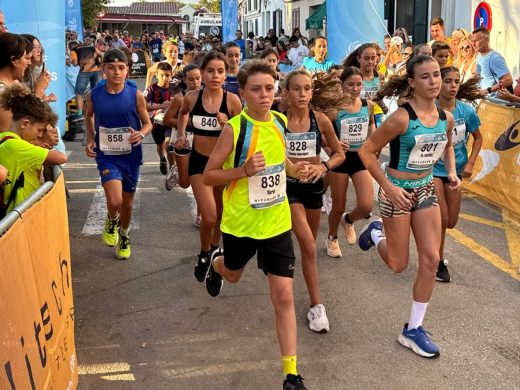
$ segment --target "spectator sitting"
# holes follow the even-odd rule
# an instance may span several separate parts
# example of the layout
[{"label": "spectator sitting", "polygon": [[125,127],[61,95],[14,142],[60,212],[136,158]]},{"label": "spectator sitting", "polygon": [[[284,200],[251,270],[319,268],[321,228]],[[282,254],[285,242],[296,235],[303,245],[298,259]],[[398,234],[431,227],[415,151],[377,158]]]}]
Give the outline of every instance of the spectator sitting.
[{"label": "spectator sitting", "polygon": [[509,92],[513,92],[512,88],[513,80],[512,76],[506,64],[504,57],[496,51],[491,49],[489,44],[490,32],[482,26],[473,31],[472,36],[472,41],[473,45],[478,52],[477,63],[477,72],[481,77],[480,87],[482,96],[495,93],[502,88],[510,89]]},{"label": "spectator sitting", "polygon": [[0,106],[5,110],[11,111],[13,115],[12,121],[7,131],[0,134],[0,141],[4,140],[0,146],[0,162],[8,171],[4,195],[4,202],[7,203],[17,182],[17,190],[6,210],[8,212],[18,205],[33,193],[40,185],[41,172],[43,163],[55,165],[64,164],[67,160],[67,156],[61,152],[36,146],[31,143],[41,138],[48,125],[54,127],[57,121],[57,117],[48,104],[30,92],[28,88],[18,83],[5,88],[4,92],[0,97]]}]

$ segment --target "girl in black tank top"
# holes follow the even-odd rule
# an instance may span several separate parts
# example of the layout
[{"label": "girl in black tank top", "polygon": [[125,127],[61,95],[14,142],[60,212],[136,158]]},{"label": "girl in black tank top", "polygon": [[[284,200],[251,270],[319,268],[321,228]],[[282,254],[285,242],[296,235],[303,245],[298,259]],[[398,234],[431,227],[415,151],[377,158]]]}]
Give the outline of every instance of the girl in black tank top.
[{"label": "girl in black tank top", "polygon": [[[286,85],[287,94],[291,109],[287,111],[288,124],[286,132],[286,155],[292,162],[307,161],[308,179],[305,183],[293,177],[287,176],[287,195],[290,205],[293,224],[293,230],[298,240],[302,256],[302,266],[311,306],[308,315],[310,329],[316,332],[325,332],[329,330],[329,324],[319,289],[319,280],[316,263],[316,240],[321,214],[323,187],[323,176],[330,168],[334,168],[343,161],[344,155],[339,141],[335,135],[331,122],[323,113],[314,111],[308,108],[313,94],[311,76],[305,71],[293,71],[286,77]],[[324,144],[332,149],[332,154],[329,162],[321,162],[320,153]]]},{"label": "girl in black tank top", "polygon": [[225,114],[229,119],[231,117],[228,111],[227,102],[227,92],[223,92],[222,102],[219,109],[216,113],[208,113],[203,105],[202,96],[204,90],[200,90],[195,105],[189,115],[191,122],[191,127],[194,134],[200,136],[218,137],[223,129],[217,119],[217,113],[219,112]]}]

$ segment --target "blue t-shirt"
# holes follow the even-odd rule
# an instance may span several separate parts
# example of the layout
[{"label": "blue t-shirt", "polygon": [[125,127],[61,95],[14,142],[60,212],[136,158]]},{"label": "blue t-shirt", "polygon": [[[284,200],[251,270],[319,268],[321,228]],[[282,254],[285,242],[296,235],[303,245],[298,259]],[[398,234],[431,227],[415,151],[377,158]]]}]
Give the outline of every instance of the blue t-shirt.
[{"label": "blue t-shirt", "polygon": [[235,41],[234,42],[238,44],[240,48],[241,54],[241,61],[243,61],[245,60],[246,52],[246,43],[244,39],[235,39]]},{"label": "blue t-shirt", "polygon": [[[473,133],[479,129],[480,124],[480,120],[474,108],[467,104],[457,100],[455,110],[452,112],[454,117],[454,126],[451,138],[455,156],[456,164],[456,171],[458,175],[462,174],[464,167],[468,160],[468,153],[466,145],[469,133]],[[433,172],[434,176],[447,177],[448,173],[442,159],[439,159],[435,165]]]},{"label": "blue t-shirt", "polygon": [[312,73],[312,72],[316,72],[321,71],[328,72],[330,69],[334,64],[333,60],[327,59],[323,62],[317,62],[314,57],[305,57],[303,61],[302,67],[303,67],[308,71]]},{"label": "blue t-shirt", "polygon": [[230,92],[238,96],[239,96],[239,85],[238,80],[236,75],[227,75],[223,85],[223,89],[228,92]]},{"label": "blue t-shirt", "polygon": [[485,89],[499,82],[499,79],[510,72],[506,64],[504,57],[497,52],[492,50],[485,55],[479,54],[477,58],[477,72],[482,78],[480,82],[480,88]]},{"label": "blue t-shirt", "polygon": [[149,46],[153,57],[160,57],[161,55],[162,43],[161,39],[157,38],[150,41]]},{"label": "blue t-shirt", "polygon": [[131,148],[129,153],[125,154],[112,154],[101,152],[100,135],[100,127],[106,128],[109,134],[116,131],[112,129],[129,127],[135,130],[140,130],[142,126],[140,118],[137,109],[137,88],[131,85],[127,82],[121,92],[116,94],[111,94],[106,91],[105,85],[97,85],[91,92],[91,96],[95,125],[96,159],[108,159],[122,161],[132,167],[140,166],[142,163],[142,144]]}]

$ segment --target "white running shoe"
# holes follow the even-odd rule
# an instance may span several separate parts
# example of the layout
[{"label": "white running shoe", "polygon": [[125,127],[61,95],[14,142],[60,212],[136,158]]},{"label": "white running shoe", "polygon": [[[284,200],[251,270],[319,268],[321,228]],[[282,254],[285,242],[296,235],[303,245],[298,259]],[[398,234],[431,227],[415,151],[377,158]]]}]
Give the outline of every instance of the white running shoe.
[{"label": "white running shoe", "polygon": [[349,245],[353,245],[357,242],[357,238],[354,226],[354,224],[347,223],[345,219],[347,213],[343,213],[341,217],[341,224],[345,230],[345,234],[346,240]]},{"label": "white running shoe", "polygon": [[329,257],[337,258],[341,258],[342,256],[341,250],[339,246],[338,239],[333,239],[327,238],[325,242],[326,250]]},{"label": "white running shoe", "polygon": [[329,331],[329,322],[326,313],[325,308],[323,304],[317,304],[309,310],[307,317],[309,321],[309,328],[313,331],[317,332],[324,333]]},{"label": "white running shoe", "polygon": [[169,191],[171,190],[177,185],[178,181],[178,173],[176,165],[172,165],[169,170],[165,178],[165,188]]}]

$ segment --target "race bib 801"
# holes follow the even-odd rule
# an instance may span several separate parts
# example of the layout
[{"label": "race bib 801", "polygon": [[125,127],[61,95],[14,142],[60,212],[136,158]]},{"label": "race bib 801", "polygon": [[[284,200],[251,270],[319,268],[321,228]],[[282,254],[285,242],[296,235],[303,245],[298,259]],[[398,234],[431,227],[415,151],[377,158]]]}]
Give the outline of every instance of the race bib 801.
[{"label": "race bib 801", "polygon": [[406,167],[412,170],[425,170],[431,168],[443,154],[447,141],[447,135],[444,133],[416,135],[415,138],[415,145],[409,156]]}]

